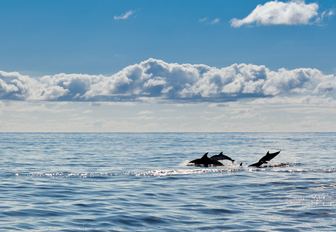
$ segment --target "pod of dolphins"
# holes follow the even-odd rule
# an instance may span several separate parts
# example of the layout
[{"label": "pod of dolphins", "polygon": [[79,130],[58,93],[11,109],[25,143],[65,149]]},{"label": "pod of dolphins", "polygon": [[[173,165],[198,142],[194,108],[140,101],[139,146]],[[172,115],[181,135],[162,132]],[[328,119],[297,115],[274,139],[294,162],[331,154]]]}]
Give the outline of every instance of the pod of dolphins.
[{"label": "pod of dolphins", "polygon": [[[219,160],[230,160],[233,164],[235,160],[232,159],[228,156],[223,154],[223,152],[222,152],[217,155],[213,155],[215,156],[208,157],[208,152],[201,157],[201,158],[190,161],[189,164],[193,164],[196,166],[206,167],[213,166],[223,166],[223,162],[222,164]],[[266,154],[266,155],[262,157],[259,161],[248,166],[251,167],[255,167],[259,168],[264,164],[266,164],[278,155],[281,151],[279,149],[279,151],[272,153],[271,154],[268,150]],[[240,166],[242,166],[242,163],[240,163]]]}]

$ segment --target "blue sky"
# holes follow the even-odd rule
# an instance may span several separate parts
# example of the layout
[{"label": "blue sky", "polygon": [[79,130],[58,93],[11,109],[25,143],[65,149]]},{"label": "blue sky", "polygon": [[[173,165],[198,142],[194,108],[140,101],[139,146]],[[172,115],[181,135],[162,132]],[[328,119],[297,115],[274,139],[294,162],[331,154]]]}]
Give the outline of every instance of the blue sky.
[{"label": "blue sky", "polygon": [[154,0],[118,1],[96,0],[1,0],[0,6],[0,131],[78,131],[103,132],[118,131],[127,132],[180,131],[336,131],[336,0],[210,0]]},{"label": "blue sky", "polygon": [[[0,10],[0,27],[1,31],[0,44],[0,70],[37,74],[52,74],[62,72],[90,73],[94,74],[98,73],[111,74],[130,64],[136,63],[151,57],[161,59],[168,62],[191,63],[200,63],[218,67],[222,67],[235,63],[249,63],[266,65],[271,68],[280,68],[314,67],[329,73],[334,72],[336,68],[335,62],[336,58],[335,46],[336,36],[336,17],[326,18],[320,25],[275,26],[249,26],[238,28],[231,27],[229,21],[233,18],[243,18],[259,4],[267,2],[258,0],[238,0],[226,1],[216,0],[206,1],[202,0],[138,1],[74,0],[70,1],[22,0],[2,0]],[[306,1],[306,3],[317,2],[321,11],[336,8],[336,2],[332,0]],[[126,20],[114,21],[113,16],[122,14],[130,10],[134,11],[133,15]],[[198,22],[205,17],[210,19],[219,18],[220,22],[214,25]]]}]

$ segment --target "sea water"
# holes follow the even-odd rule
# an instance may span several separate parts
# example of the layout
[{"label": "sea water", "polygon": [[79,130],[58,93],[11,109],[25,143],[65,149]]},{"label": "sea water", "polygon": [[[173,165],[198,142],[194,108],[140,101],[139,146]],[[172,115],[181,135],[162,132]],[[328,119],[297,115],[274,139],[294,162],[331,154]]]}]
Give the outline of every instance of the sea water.
[{"label": "sea water", "polygon": [[[138,134],[116,133],[97,134],[73,133],[0,133],[0,231],[336,231],[336,133],[148,133]],[[201,157],[207,151],[211,156],[222,151],[237,161],[233,164],[226,160],[223,167],[213,167],[207,168],[187,166],[188,161]],[[257,161],[268,151],[276,151],[281,148],[281,152],[270,164],[285,164],[281,167],[251,168],[247,165]]]}]

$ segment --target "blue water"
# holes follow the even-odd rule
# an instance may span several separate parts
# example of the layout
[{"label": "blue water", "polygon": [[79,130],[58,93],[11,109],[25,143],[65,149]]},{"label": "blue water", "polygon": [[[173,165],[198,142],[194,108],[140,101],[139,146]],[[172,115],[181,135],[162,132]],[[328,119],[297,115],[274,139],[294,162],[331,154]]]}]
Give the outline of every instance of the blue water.
[{"label": "blue water", "polygon": [[[35,133],[1,133],[0,138],[0,231],[203,231],[336,231],[336,133],[223,133],[219,134],[193,133],[133,134],[69,134]],[[224,168],[205,168],[186,166],[187,161],[201,156],[206,151],[215,154],[223,151],[239,162],[244,162],[243,168],[226,161]],[[281,149],[280,155],[273,160],[271,164],[287,163],[284,167],[265,168],[261,169],[248,168],[247,164],[257,161],[269,149],[273,151]]]}]

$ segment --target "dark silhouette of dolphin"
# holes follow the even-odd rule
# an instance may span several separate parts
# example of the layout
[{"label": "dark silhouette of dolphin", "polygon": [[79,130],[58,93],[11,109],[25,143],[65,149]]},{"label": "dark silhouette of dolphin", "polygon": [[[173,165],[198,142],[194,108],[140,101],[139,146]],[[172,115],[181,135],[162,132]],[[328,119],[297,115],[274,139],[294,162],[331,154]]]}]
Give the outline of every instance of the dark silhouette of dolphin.
[{"label": "dark silhouette of dolphin", "polygon": [[196,166],[202,166],[206,167],[213,166],[222,166],[224,165],[220,162],[216,160],[214,160],[208,157],[208,152],[206,153],[201,157],[203,158],[193,160],[188,163],[192,163]]},{"label": "dark silhouette of dolphin", "polygon": [[234,160],[227,156],[222,153],[224,152],[221,152],[217,155],[215,155],[209,158],[211,159],[219,161],[220,160],[230,160],[233,164],[234,162]]},{"label": "dark silhouette of dolphin", "polygon": [[251,167],[258,167],[258,168],[262,165],[266,163],[267,165],[268,161],[269,161],[276,157],[281,151],[280,149],[278,152],[273,153],[269,153],[269,151],[267,151],[266,155],[262,157],[259,161],[248,166]]}]

